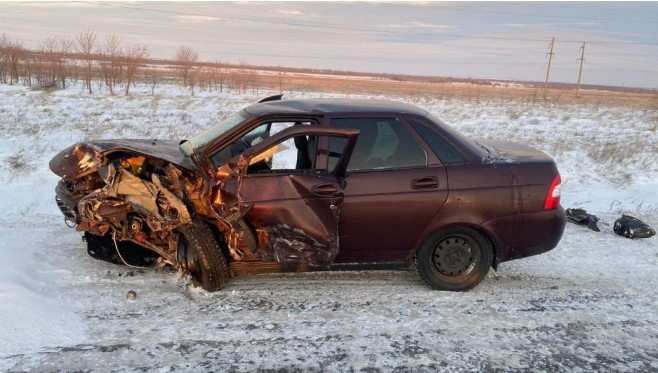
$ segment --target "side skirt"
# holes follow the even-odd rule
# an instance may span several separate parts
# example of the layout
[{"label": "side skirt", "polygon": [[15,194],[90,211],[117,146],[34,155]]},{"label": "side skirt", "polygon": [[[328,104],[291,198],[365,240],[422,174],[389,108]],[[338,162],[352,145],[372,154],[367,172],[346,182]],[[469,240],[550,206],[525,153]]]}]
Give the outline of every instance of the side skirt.
[{"label": "side skirt", "polygon": [[352,271],[375,270],[399,270],[404,271],[409,270],[413,267],[409,263],[405,262],[366,263],[339,263],[324,267],[312,267],[302,264],[285,266],[277,262],[243,261],[230,262],[231,277],[267,273],[311,272],[334,271]]}]

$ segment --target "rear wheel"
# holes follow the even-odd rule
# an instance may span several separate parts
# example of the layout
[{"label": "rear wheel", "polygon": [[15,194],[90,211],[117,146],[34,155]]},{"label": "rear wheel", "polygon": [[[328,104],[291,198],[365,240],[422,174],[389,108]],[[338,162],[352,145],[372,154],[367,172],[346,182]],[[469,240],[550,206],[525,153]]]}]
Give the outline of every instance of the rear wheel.
[{"label": "rear wheel", "polygon": [[227,263],[224,255],[210,228],[202,221],[196,220],[191,223],[179,229],[181,236],[179,243],[179,260],[185,260],[184,264],[191,276],[195,284],[208,291],[216,291],[223,288],[229,277],[229,273]]},{"label": "rear wheel", "polygon": [[493,249],[489,241],[476,231],[465,227],[458,227],[436,233],[428,238],[417,252],[416,263],[417,270],[421,278],[431,287],[438,290],[463,291],[473,288],[485,278],[493,261]]}]

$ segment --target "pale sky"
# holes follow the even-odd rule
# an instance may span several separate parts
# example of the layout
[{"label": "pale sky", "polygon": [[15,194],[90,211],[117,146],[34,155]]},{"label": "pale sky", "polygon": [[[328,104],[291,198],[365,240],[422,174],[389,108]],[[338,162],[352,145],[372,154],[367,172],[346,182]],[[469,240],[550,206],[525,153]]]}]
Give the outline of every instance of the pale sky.
[{"label": "pale sky", "polygon": [[548,43],[551,37],[557,37],[551,81],[575,82],[577,74],[577,56],[581,41],[586,41],[583,83],[658,88],[658,3],[326,3],[292,3],[116,2],[89,3],[71,2],[1,2],[0,7],[0,32],[33,48],[38,48],[44,38],[50,36],[71,37],[86,29],[96,30],[100,40],[114,32],[126,43],[140,43],[148,46],[152,57],[172,58],[178,46],[184,44],[195,48],[203,60],[253,64],[336,69],[372,72],[543,81],[546,67]]}]

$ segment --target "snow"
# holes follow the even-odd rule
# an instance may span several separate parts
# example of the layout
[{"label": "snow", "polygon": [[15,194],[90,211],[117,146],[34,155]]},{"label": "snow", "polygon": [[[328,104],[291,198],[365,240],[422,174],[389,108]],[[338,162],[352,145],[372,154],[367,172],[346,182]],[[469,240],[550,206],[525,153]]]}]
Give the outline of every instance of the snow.
[{"label": "snow", "polygon": [[[625,211],[658,227],[658,110],[576,104],[558,105],[488,99],[368,96],[404,101],[423,107],[470,137],[525,142],[555,157],[564,180],[562,192],[564,207],[582,207],[602,217],[602,233],[569,224],[560,245],[549,253],[503,264],[475,289],[465,293],[431,292],[411,271],[342,272],[266,275],[237,278],[222,292],[210,294],[190,286],[170,272],[140,271],[96,261],[87,256],[78,233],[66,228],[53,200],[56,177],[49,172],[46,162],[63,147],[87,138],[185,138],[271,92],[243,95],[232,92],[196,92],[194,96],[177,86],[160,86],[152,97],[148,87],[139,88],[130,96],[86,95],[80,86],[49,93],[0,84],[0,231],[3,237],[0,288],[0,371],[47,370],[219,370],[250,371],[259,368],[289,370],[357,370],[375,367],[419,371],[513,369],[554,370],[658,370],[658,312],[658,239],[630,240],[612,234],[612,222]],[[295,91],[285,97],[335,97],[340,95]],[[129,289],[138,293],[135,301],[125,298]]]}]

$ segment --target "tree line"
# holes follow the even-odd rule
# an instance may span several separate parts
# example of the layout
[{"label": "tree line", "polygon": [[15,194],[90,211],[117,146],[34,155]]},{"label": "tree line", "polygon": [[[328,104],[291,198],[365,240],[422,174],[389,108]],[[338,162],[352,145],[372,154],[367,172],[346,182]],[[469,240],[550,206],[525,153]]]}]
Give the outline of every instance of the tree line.
[{"label": "tree line", "polygon": [[[12,40],[4,34],[0,35],[0,84],[19,84],[38,89],[66,88],[69,84],[81,82],[89,94],[104,86],[111,95],[122,93],[128,95],[136,83],[140,82],[149,86],[152,94],[162,81],[173,81],[191,89],[192,95],[196,89],[224,91],[225,87],[245,91],[250,88],[257,92],[259,83],[254,72],[235,73],[223,68],[221,63],[201,63],[197,52],[189,46],[180,46],[173,57],[173,66],[156,66],[149,63],[149,47],[140,44],[130,45],[123,42],[118,36],[111,34],[101,40],[94,31],[88,30],[76,35],[73,39],[57,38],[53,37],[45,39],[36,50],[26,49],[20,41]],[[282,90],[281,78],[278,89]]]}]

